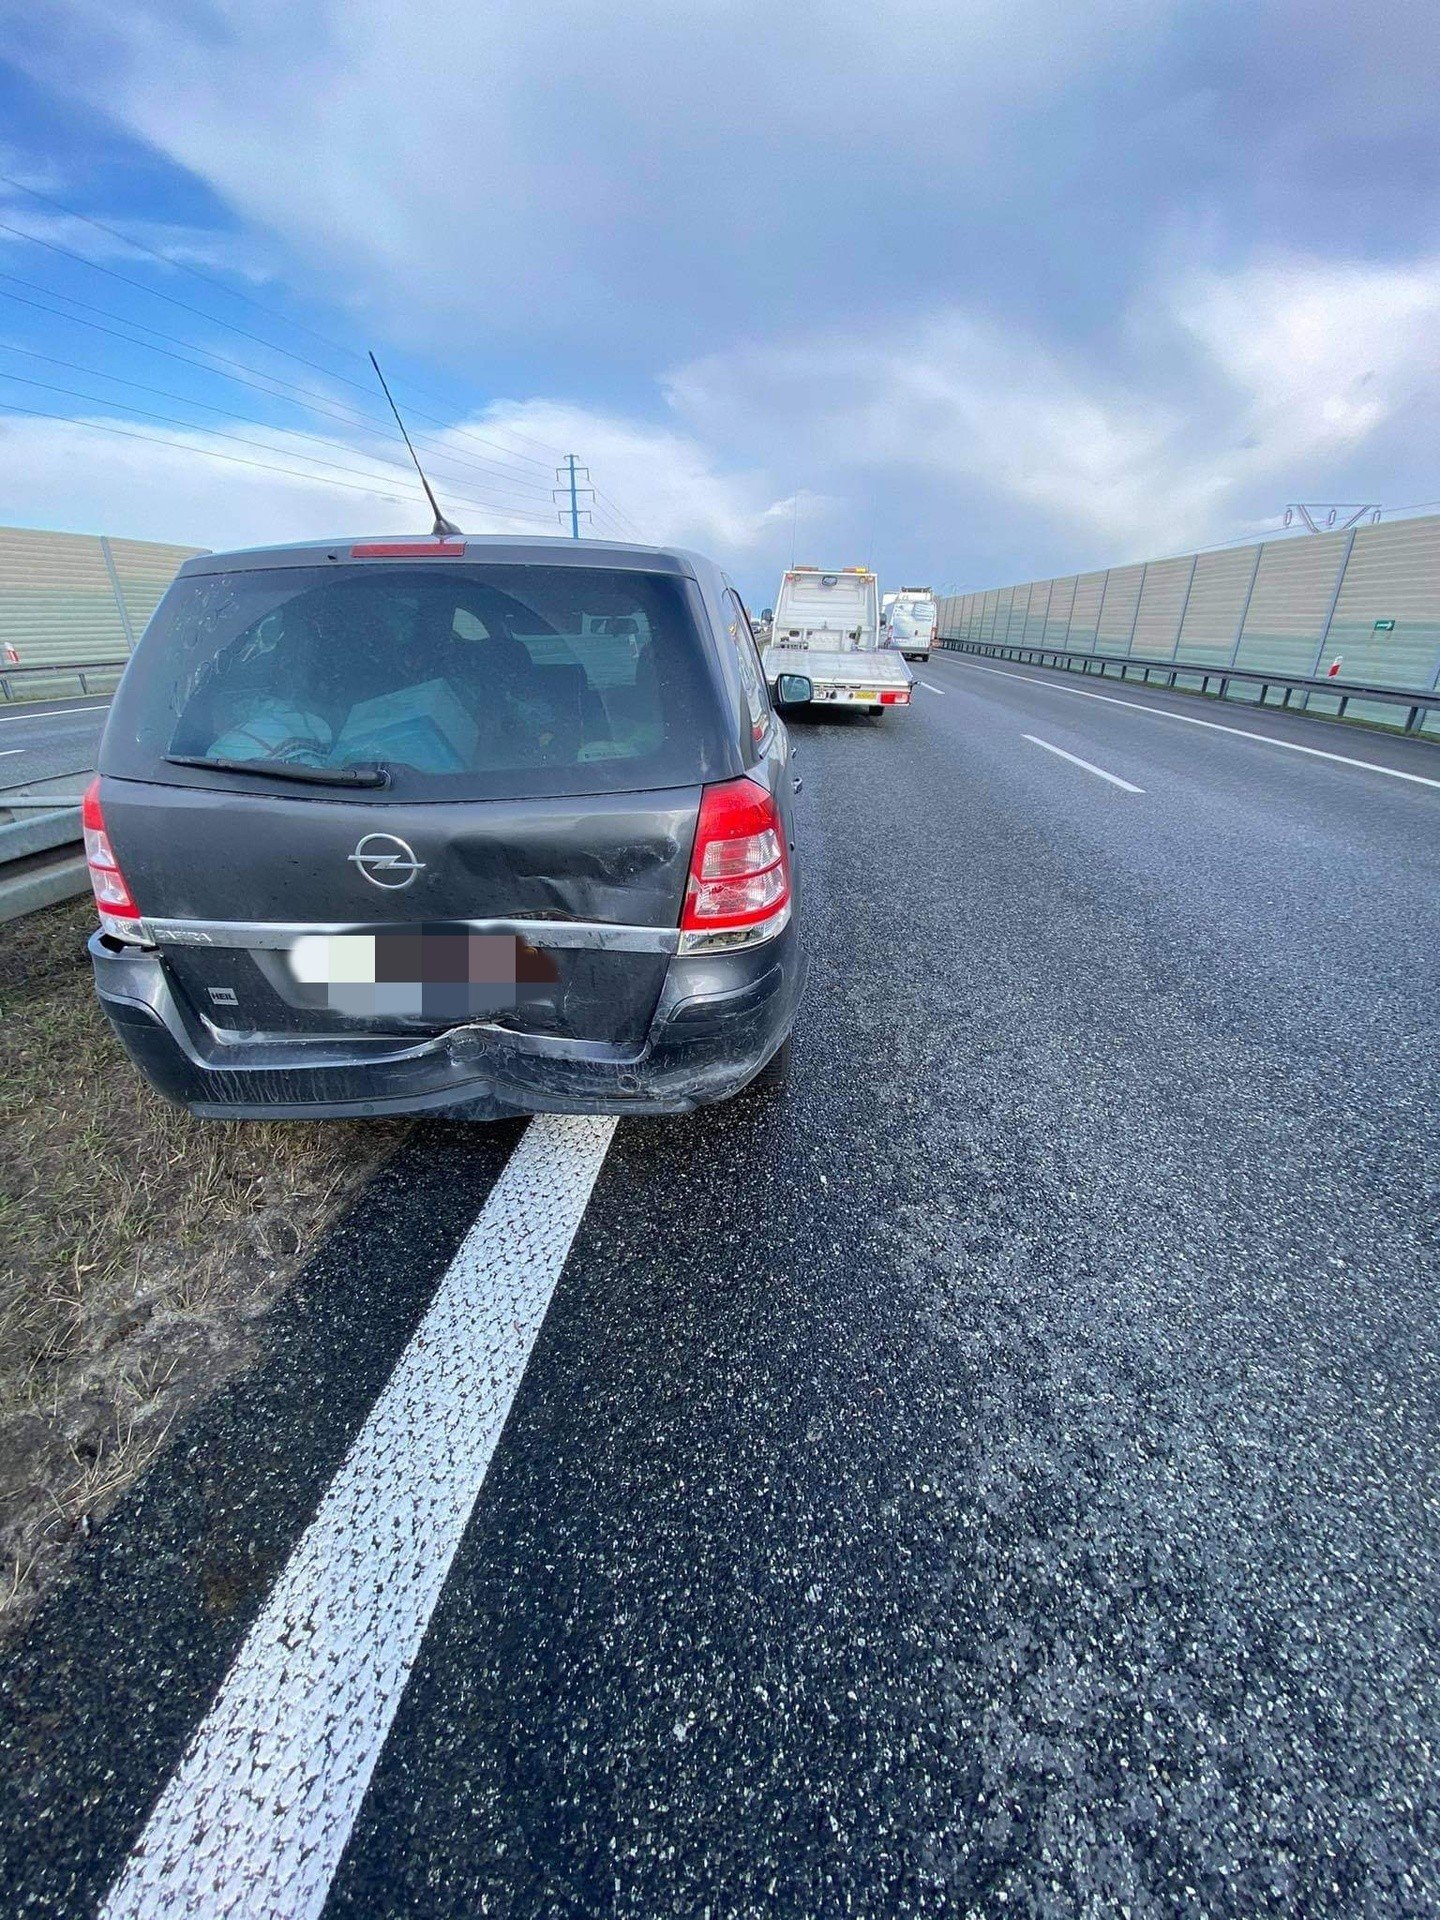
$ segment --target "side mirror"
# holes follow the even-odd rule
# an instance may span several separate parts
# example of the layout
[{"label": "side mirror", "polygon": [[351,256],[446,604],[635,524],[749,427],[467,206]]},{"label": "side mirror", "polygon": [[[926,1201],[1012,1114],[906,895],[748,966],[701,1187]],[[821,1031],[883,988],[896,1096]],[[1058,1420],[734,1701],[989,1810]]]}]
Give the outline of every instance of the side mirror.
[{"label": "side mirror", "polygon": [[780,706],[801,705],[812,700],[814,692],[813,683],[809,677],[794,673],[783,673],[778,676],[775,687],[775,699]]}]

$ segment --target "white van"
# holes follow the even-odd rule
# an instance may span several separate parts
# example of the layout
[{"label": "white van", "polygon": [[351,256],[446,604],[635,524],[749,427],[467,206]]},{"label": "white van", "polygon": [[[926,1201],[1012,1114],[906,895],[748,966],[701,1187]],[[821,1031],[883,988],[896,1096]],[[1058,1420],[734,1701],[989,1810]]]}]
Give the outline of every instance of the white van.
[{"label": "white van", "polygon": [[884,596],[881,646],[901,652],[910,661],[928,661],[936,629],[938,610],[933,591],[927,587],[904,587],[898,592]]}]

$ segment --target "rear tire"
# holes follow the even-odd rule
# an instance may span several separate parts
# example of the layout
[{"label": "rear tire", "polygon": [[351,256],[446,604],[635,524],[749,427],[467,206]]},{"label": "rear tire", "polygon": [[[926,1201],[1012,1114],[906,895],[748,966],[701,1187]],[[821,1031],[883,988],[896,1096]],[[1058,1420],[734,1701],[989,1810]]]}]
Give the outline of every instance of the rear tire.
[{"label": "rear tire", "polygon": [[751,1089],[764,1095],[780,1093],[789,1084],[792,1061],[792,1037],[788,1035],[770,1059],[750,1083]]}]

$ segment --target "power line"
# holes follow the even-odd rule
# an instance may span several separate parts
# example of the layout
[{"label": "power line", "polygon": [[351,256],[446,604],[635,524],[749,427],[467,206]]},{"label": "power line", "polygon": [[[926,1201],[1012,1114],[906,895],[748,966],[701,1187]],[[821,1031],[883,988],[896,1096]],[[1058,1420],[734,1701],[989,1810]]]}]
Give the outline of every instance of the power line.
[{"label": "power line", "polygon": [[597,489],[595,495],[597,502],[605,502],[610,509],[612,517],[632,534],[637,540],[644,541],[645,537],[630,517],[607,495]]},{"label": "power line", "polygon": [[242,337],[324,375],[360,389],[361,384],[325,366],[246,329],[122,273],[56,241],[46,239],[0,220],[0,232],[6,232],[27,243],[64,256],[140,292],[147,297],[161,301]]},{"label": "power line", "polygon": [[70,218],[80,221],[119,240],[125,245],[150,256],[171,270],[182,272],[216,288],[227,296],[280,320],[286,325],[313,338],[337,352],[350,355],[353,351],[305,324],[282,314],[275,309],[187,262],[169,256],[131,235],[13,177],[0,173],[0,182],[48,205]]},{"label": "power line", "polygon": [[[196,367],[214,377],[234,380],[276,400],[292,394],[308,409],[325,413],[361,431],[378,436],[376,428],[352,416],[359,411],[353,403],[343,403],[351,409],[351,418],[326,404],[313,390],[248,365],[197,343],[133,320],[110,309],[95,306],[68,294],[23,280],[18,276],[2,275],[8,280],[92,313],[97,313],[134,333],[146,334],[170,342],[172,347],[191,348],[192,354],[171,353],[167,356]],[[72,260],[123,285],[258,345],[267,352],[273,352],[364,394],[369,390],[361,383],[276,342],[123,273],[55,240],[49,240],[0,219],[0,232],[9,233],[18,240]],[[68,216],[109,235],[169,268],[180,270],[228,295],[316,339],[336,353],[347,355],[352,351],[316,331],[275,312],[265,304],[226,286],[215,277],[185,263],[171,260],[144,242],[135,240],[118,229],[8,176],[0,175],[0,180]],[[416,434],[417,441],[442,459],[469,466],[512,487],[529,485],[538,496],[543,491],[538,481],[522,479],[521,475],[489,462],[483,463],[457,453],[449,446],[435,446],[433,437]],[[440,427],[448,436],[472,439],[479,445],[488,447],[512,464],[543,469],[546,463],[468,429],[423,412],[419,416]],[[21,383],[60,393],[101,405],[124,405],[42,382],[26,381],[20,376],[9,376]],[[146,341],[131,338],[110,328],[98,327],[99,331],[149,352],[164,352]],[[547,445],[513,428],[497,428],[514,439],[548,453]],[[610,519],[622,527],[628,523],[638,539],[638,530],[615,502],[607,502]],[[127,405],[124,411],[185,427],[189,424]],[[239,419],[205,403],[169,395],[182,404]],[[160,392],[109,374],[97,374],[100,378],[143,391]],[[337,471],[357,471],[352,468],[338,468],[334,462],[323,462],[310,455],[297,452],[294,456]],[[270,451],[276,450],[264,442],[242,440],[240,436],[222,434],[218,436]],[[56,310],[8,293],[7,298],[54,314]],[[94,326],[93,322],[80,320],[73,314],[60,313],[56,316],[81,325]],[[320,444],[340,445],[321,436],[303,435]],[[376,457],[359,448],[344,448],[367,458]],[[223,367],[238,369],[233,374],[220,371]],[[409,383],[402,383],[402,390],[407,390]],[[281,428],[282,433],[295,431]]]},{"label": "power line", "polygon": [[607,536],[627,545],[644,544],[650,543],[640,541],[617,520],[613,513],[602,508],[598,511],[603,517],[602,524]]},{"label": "power line", "polygon": [[530,436],[521,433],[518,429],[508,425],[502,428],[497,426],[496,430],[507,432],[512,438],[534,447],[541,452],[549,452],[552,456],[551,461],[536,464],[554,464],[564,457],[556,450]]},{"label": "power line", "polygon": [[[167,415],[56,384],[33,380],[5,371],[0,379],[120,411],[124,414],[154,421],[270,452],[286,451],[269,443],[231,434],[212,427],[197,428],[195,424]],[[289,457],[302,459],[335,472],[358,474],[364,470],[327,461],[296,451]],[[372,473],[367,477],[378,478],[385,476]]]},{"label": "power line", "polygon": [[[173,258],[133,236],[11,176],[0,174],[0,182],[28,195],[67,216],[121,241],[125,245],[149,256],[170,270],[182,272],[294,330],[305,334],[346,357],[358,357],[354,350],[248,294],[228,285],[217,276],[206,272],[191,263]],[[551,457],[556,456],[557,450],[512,428],[497,429]],[[424,392],[412,382],[401,382],[402,390]]]},{"label": "power line", "polygon": [[[209,436],[268,452],[278,452],[334,473],[343,473],[369,478],[390,478],[385,471],[379,473],[319,458],[297,450],[210,427],[197,429],[194,424],[172,416],[53,383],[32,380],[6,371],[0,379],[121,411],[124,415],[158,422],[192,432],[202,431]],[[491,500],[484,509],[512,510],[515,503],[502,500]],[[480,506],[479,501],[470,501],[471,506]],[[361,458],[375,458],[362,453]],[[407,480],[409,475],[396,475]]]},{"label": "power line", "polygon": [[[330,379],[337,380],[361,393],[368,393],[367,386],[261,335],[138,280],[57,241],[46,239],[1,220],[0,229],[25,243],[37,246],[83,265],[151,298],[156,299],[260,346],[267,351],[277,353]],[[187,272],[190,276],[299,331],[306,333],[341,356],[350,357],[353,351],[314,329],[294,321],[262,302],[227,286],[216,277],[186,263],[173,261],[143,241],[138,241],[114,227],[10,176],[0,175],[5,183],[60,212],[116,239],[169,268]],[[464,437],[489,448],[511,464],[532,466],[542,471],[547,464],[490,438],[423,412],[421,416],[450,434]],[[260,369],[244,368],[247,372],[304,397],[307,403],[314,399],[313,391],[278,379]],[[89,308],[136,330],[174,341],[174,337],[104,309]],[[538,451],[553,455],[553,449],[514,428],[498,428],[512,438],[535,447]],[[193,346],[208,358],[243,368],[244,364],[190,342],[175,342]],[[612,501],[611,508],[621,522],[634,525]],[[66,294],[55,294],[59,298],[77,306],[88,305]],[[402,391],[414,390],[409,382],[400,382]],[[456,458],[452,450],[442,449],[446,457]],[[519,475],[511,475],[511,484],[517,484]]]},{"label": "power line", "polygon": [[[186,444],[138,430],[6,404],[0,413],[45,420],[68,426],[161,445],[171,450],[263,471],[279,473],[318,485],[370,494],[396,504],[413,503],[413,489],[404,495],[357,483],[323,478],[319,475]],[[542,516],[515,509],[509,510],[512,518],[540,520]],[[460,505],[474,505],[480,512],[488,511],[474,502],[456,501]]]},{"label": "power line", "polygon": [[[268,424],[208,403],[111,374],[107,372],[7,342],[0,342],[0,349],[126,387],[215,415],[230,422],[264,428]],[[269,429],[282,434],[293,440],[299,439],[363,458],[379,460],[379,456],[351,443],[282,426]],[[137,414],[145,411],[110,397],[79,393],[59,386],[47,389]],[[42,386],[46,383],[25,381],[23,376],[0,371],[0,377],[21,383]],[[510,504],[515,495],[508,501],[501,495],[496,497],[496,504]],[[288,452],[293,450],[284,446],[267,450]],[[189,427],[189,422],[176,422]],[[308,454],[295,457],[312,458]],[[248,442],[258,446],[266,443]]]},{"label": "power line", "polygon": [[[147,334],[172,343],[171,348],[159,347],[44,303],[0,289],[0,296],[127,343],[192,366],[215,377],[243,385],[285,404],[297,404],[288,396],[295,395],[304,407],[389,440],[388,429],[368,423],[354,403],[341,402],[349,411],[342,411],[306,389],[165,332],[21,278],[0,272],[0,279],[44,293],[90,313],[98,313],[135,333]],[[513,484],[531,486],[542,496],[547,489],[528,477],[454,451],[442,444],[436,448],[442,457]],[[427,448],[437,445],[431,435],[416,435],[419,444]],[[175,347],[193,347],[193,352],[174,352]],[[226,367],[242,369],[239,373],[223,371]]]},{"label": "power line", "polygon": [[1409,503],[1404,505],[1384,508],[1384,513],[1391,514],[1420,511],[1433,508],[1440,508],[1440,500],[1432,500],[1427,502]]},{"label": "power line", "polygon": [[602,502],[600,495],[593,485],[590,488],[597,520],[603,520],[618,528],[620,524],[619,518],[613,508]]},{"label": "power line", "polygon": [[[442,422],[447,431],[463,433],[483,444],[494,448],[514,460],[540,468],[552,466],[560,456],[552,451],[548,459],[539,459],[520,452],[473,430]],[[509,426],[487,420],[486,424],[492,433],[503,434],[546,452],[545,444],[523,434]],[[397,385],[398,390],[407,394],[421,394],[431,398],[438,405],[447,404],[429,389],[420,387],[412,380],[401,380]],[[437,416],[422,413],[420,417],[435,421]],[[411,413],[418,411],[412,407]]]},{"label": "power line", "polygon": [[[519,453],[469,427],[464,427],[412,406],[410,410],[413,416],[429,421],[432,426],[437,426],[447,433],[459,436],[491,449],[509,460],[543,470],[551,463],[536,459],[529,455]],[[402,392],[414,391],[409,382],[401,382]]]},{"label": "power line", "polygon": [[207,449],[184,445],[167,438],[128,428],[2,403],[0,413],[41,419],[89,431],[95,431],[161,445],[171,450],[219,460],[257,470],[281,473],[291,477],[347,490],[368,493],[398,503],[402,496],[373,487],[337,480],[324,480],[321,476],[296,469],[260,462]]},{"label": "power line", "polygon": [[[368,386],[261,336],[124,274],[56,241],[43,239],[1,220],[0,232],[7,232],[26,243],[70,259],[149,297],[163,302],[261,346],[361,393],[369,393]],[[489,440],[472,429],[462,428],[428,413],[420,412],[420,417],[453,433],[461,434],[497,451],[509,460],[539,467],[548,464]]]}]

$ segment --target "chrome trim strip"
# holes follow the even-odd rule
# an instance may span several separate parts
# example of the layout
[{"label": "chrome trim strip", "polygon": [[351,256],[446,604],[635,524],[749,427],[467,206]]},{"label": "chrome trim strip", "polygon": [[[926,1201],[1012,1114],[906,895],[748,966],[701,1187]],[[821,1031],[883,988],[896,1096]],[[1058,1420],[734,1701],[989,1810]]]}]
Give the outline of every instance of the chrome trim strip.
[{"label": "chrome trim strip", "polygon": [[[158,946],[286,951],[303,936],[410,930],[402,923],[387,924],[361,920],[332,923],[235,922],[147,918],[140,923],[146,940]],[[641,953],[675,954],[680,942],[679,930],[594,922],[497,918],[445,921],[445,926],[478,934],[510,935],[522,938],[535,947]]]}]

